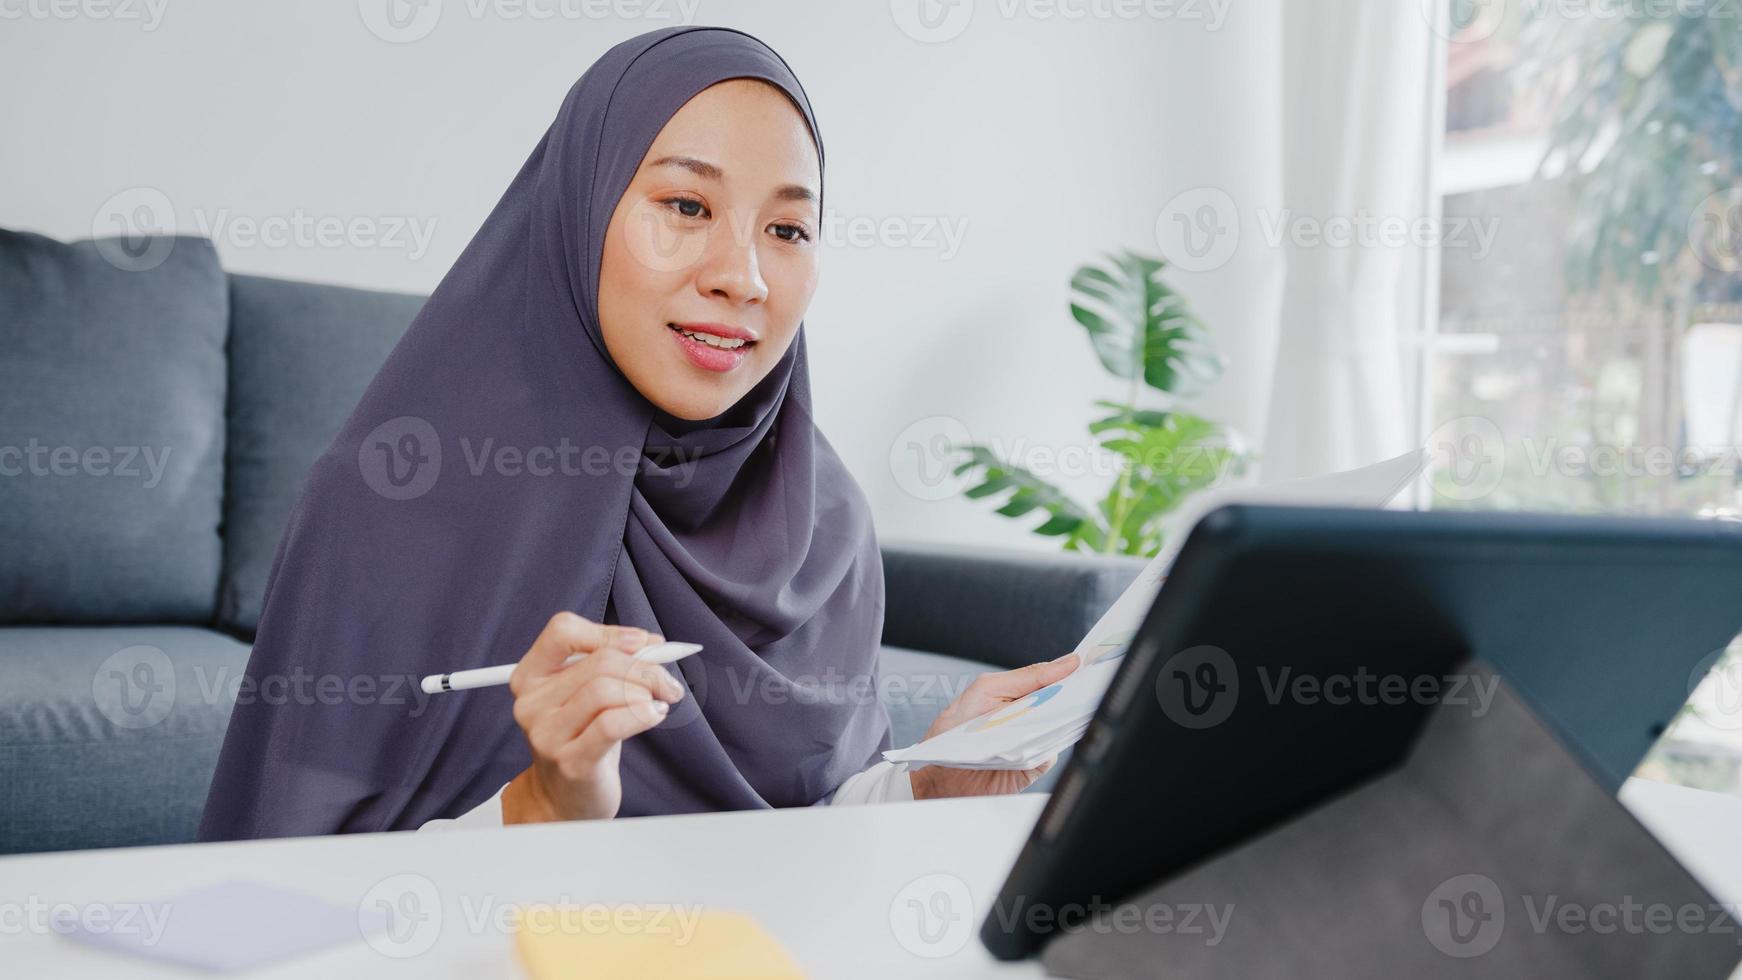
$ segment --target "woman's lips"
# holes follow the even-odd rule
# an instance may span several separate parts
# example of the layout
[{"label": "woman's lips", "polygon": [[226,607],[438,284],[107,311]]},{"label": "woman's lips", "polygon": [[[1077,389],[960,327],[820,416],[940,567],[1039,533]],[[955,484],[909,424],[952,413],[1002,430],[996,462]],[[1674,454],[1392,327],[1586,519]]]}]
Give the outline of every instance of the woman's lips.
[{"label": "woman's lips", "polygon": [[[754,336],[747,331],[715,324],[683,324],[667,323],[668,329],[688,359],[699,368],[715,372],[727,372],[739,367],[755,343]],[[744,342],[740,346],[730,349],[713,346],[706,342],[686,335],[685,330]]]}]

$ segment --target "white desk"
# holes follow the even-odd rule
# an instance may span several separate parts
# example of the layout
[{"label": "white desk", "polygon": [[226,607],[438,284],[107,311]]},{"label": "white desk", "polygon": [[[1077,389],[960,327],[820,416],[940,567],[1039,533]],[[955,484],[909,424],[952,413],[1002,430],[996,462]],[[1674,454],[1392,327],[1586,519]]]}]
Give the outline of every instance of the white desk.
[{"label": "white desk", "polygon": [[[0,906],[28,901],[85,903],[159,900],[205,884],[245,876],[351,905],[433,889],[440,898],[422,905],[441,909],[433,946],[421,954],[398,960],[359,942],[247,974],[254,978],[516,977],[511,940],[492,913],[507,904],[545,901],[698,904],[749,910],[813,977],[1042,977],[1037,964],[999,964],[978,944],[979,925],[1038,814],[1044,796],[1026,796],[654,818],[464,831],[355,835],[309,839],[121,849],[0,858]],[[193,977],[200,975],[86,949],[56,934],[0,934],[0,976],[38,978]],[[972,900],[952,922],[933,921],[932,943],[919,935],[908,897],[930,904],[963,888]],[[432,916],[392,952],[405,953],[430,934]],[[891,926],[892,908],[904,933]]]},{"label": "white desk", "polygon": [[[383,954],[362,941],[247,975],[251,978],[491,977],[516,975],[509,938],[493,914],[506,904],[543,901],[703,904],[749,910],[815,977],[1039,977],[1036,964],[998,964],[978,945],[977,929],[1039,810],[1043,798],[1033,796],[662,818],[436,833],[375,835],[81,852],[0,859],[0,909],[28,903],[79,903],[161,899],[212,882],[245,875],[352,905],[420,892],[425,910],[439,909],[390,951],[402,954],[429,940],[428,950],[402,959]],[[1634,780],[1621,799],[1723,902],[1742,902],[1742,799]],[[23,977],[187,977],[196,975],[88,950],[48,932],[17,932],[17,914],[0,922],[0,974]],[[922,935],[912,900],[956,918],[932,918],[930,937]]]},{"label": "white desk", "polygon": [[1718,901],[1742,906],[1742,798],[1633,778],[1624,785],[1619,799],[1695,877]]}]

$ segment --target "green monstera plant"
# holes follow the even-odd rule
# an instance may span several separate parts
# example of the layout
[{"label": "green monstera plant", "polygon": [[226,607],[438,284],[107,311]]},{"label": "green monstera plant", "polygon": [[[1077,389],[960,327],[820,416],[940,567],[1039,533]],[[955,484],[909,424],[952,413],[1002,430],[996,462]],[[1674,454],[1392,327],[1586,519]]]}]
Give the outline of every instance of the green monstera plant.
[{"label": "green monstera plant", "polygon": [[[1094,507],[1083,506],[1052,483],[979,443],[954,447],[963,458],[953,472],[974,475],[964,492],[968,498],[1002,500],[996,513],[1016,519],[1040,510],[1046,518],[1032,533],[1060,537],[1066,550],[1146,556],[1160,551],[1164,519],[1188,497],[1248,462],[1244,454],[1231,447],[1229,434],[1221,425],[1178,409],[1180,403],[1218,378],[1223,368],[1204,329],[1179,294],[1162,281],[1163,261],[1127,250],[1107,257],[1107,263],[1082,265],[1071,278],[1073,320],[1084,329],[1100,363],[1113,377],[1127,381],[1123,400],[1095,400],[1100,416],[1089,425],[1089,432],[1116,462],[1116,475],[1110,488]],[[1141,407],[1138,399],[1146,387],[1165,396],[1160,407]]]}]

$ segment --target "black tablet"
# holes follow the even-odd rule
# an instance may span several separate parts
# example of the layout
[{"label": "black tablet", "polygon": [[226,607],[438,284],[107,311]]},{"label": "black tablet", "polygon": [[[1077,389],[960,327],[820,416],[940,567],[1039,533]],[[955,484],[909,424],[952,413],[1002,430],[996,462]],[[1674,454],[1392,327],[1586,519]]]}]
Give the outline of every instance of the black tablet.
[{"label": "black tablet", "polygon": [[1030,956],[1069,923],[1026,915],[1023,910],[1077,908],[1122,898],[1187,869],[1399,765],[1436,704],[1490,696],[1462,664],[1485,662],[1606,791],[1617,791],[1686,700],[1701,671],[1742,629],[1742,525],[1713,521],[1235,506],[1214,511],[1196,524],[982,927],[982,941],[1000,959]]}]

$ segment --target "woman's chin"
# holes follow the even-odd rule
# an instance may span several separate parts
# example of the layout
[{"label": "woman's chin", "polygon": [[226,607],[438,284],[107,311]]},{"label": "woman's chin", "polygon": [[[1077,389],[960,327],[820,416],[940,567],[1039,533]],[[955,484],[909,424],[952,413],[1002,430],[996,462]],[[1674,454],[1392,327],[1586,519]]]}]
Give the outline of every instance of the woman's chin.
[{"label": "woman's chin", "polygon": [[685,390],[663,393],[658,397],[648,399],[666,414],[685,421],[700,422],[715,418],[729,409],[743,393],[736,391],[737,387],[716,376],[704,378],[690,378]]},{"label": "woman's chin", "polygon": [[667,414],[686,421],[700,422],[712,419],[724,413],[734,405],[754,386],[756,378],[755,364],[747,357],[728,371],[708,370],[693,364],[680,355],[662,365],[659,384],[650,391],[643,388],[643,392],[654,405]]}]

